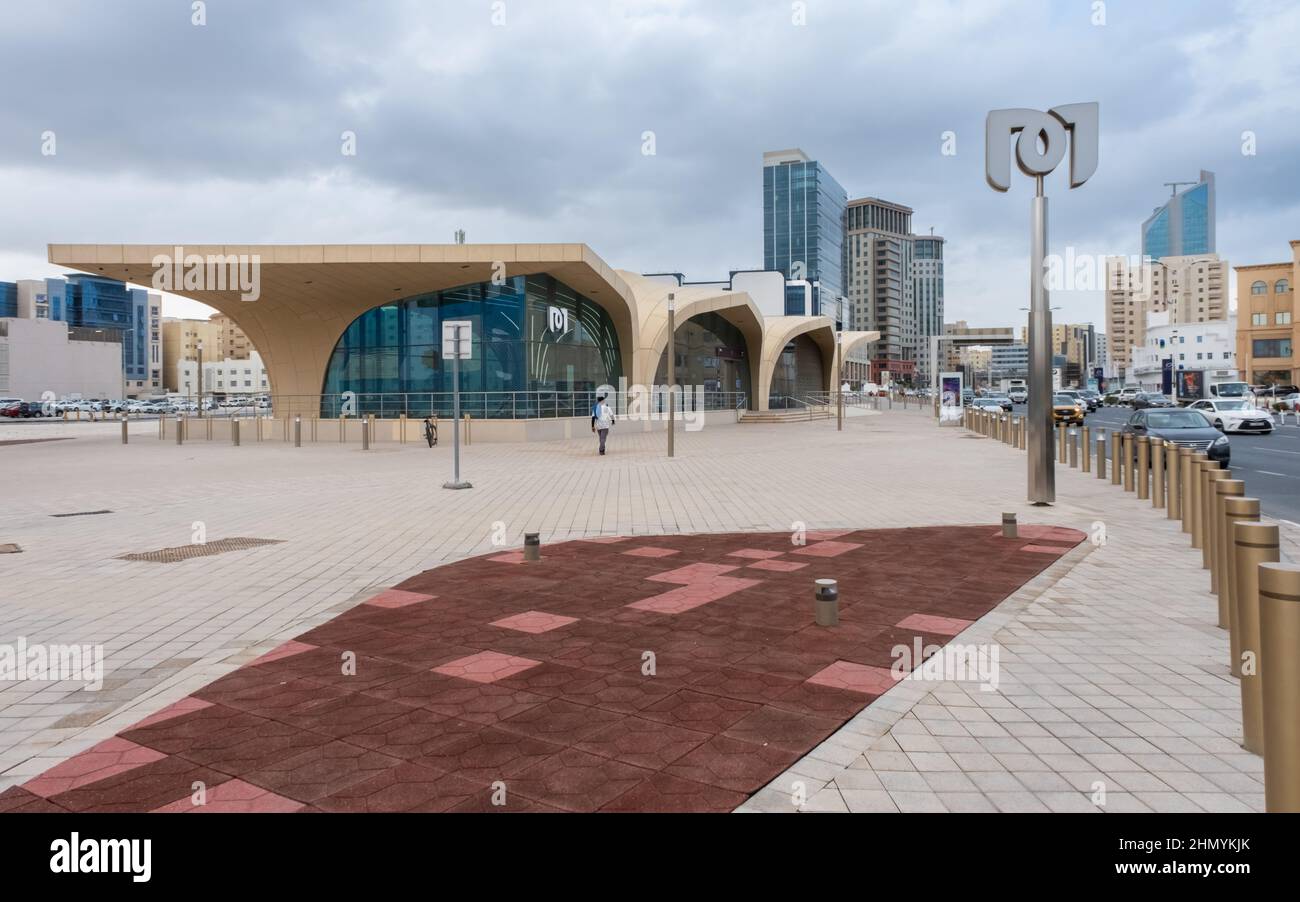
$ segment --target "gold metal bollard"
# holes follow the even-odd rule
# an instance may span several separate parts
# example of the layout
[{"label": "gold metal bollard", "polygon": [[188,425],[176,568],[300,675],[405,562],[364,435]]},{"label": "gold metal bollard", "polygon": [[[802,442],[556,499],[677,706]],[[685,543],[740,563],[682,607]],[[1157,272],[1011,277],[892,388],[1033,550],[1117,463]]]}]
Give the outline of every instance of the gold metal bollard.
[{"label": "gold metal bollard", "polygon": [[1192,526],[1192,547],[1201,549],[1201,569],[1206,572],[1210,567],[1210,512],[1214,507],[1214,487],[1209,483],[1218,479],[1223,470],[1219,468],[1218,461],[1210,460],[1203,460],[1196,474],[1196,484],[1200,490],[1196,497],[1196,522]]},{"label": "gold metal bollard", "polygon": [[1184,479],[1184,532],[1191,535],[1191,548],[1200,548],[1200,536],[1199,517],[1200,509],[1202,464],[1206,459],[1204,452],[1194,452],[1189,460]]},{"label": "gold metal bollard", "polygon": [[1092,450],[1091,441],[1091,431],[1089,427],[1085,426],[1081,430],[1081,472],[1086,473],[1091,472],[1091,454]]},{"label": "gold metal bollard", "polygon": [[1079,437],[1077,431],[1069,429],[1067,438],[1069,465],[1073,470],[1079,468],[1079,452],[1078,441]]},{"label": "gold metal bollard", "polygon": [[1280,560],[1279,526],[1253,521],[1238,521],[1233,527],[1234,532],[1236,585],[1236,620],[1233,631],[1237,650],[1232,671],[1241,675],[1243,747],[1256,754],[1264,754],[1263,694],[1260,665],[1261,649],[1259,587],[1259,565],[1266,563],[1275,563]]},{"label": "gold metal bollard", "polygon": [[1238,560],[1239,554],[1236,546],[1235,525],[1244,522],[1259,522],[1260,508],[1258,499],[1236,496],[1225,498],[1222,531],[1223,540],[1220,579],[1220,609],[1226,608],[1228,629],[1230,634],[1230,671],[1234,677],[1241,678],[1241,632],[1238,613]]},{"label": "gold metal bollard", "polygon": [[1147,500],[1150,495],[1149,483],[1150,475],[1150,439],[1146,436],[1138,436],[1136,440],[1137,450],[1137,496],[1139,500]]},{"label": "gold metal bollard", "polygon": [[1135,488],[1134,443],[1134,437],[1132,433],[1124,433],[1122,450],[1124,473],[1123,485],[1126,492],[1133,492]]},{"label": "gold metal bollard", "polygon": [[1106,479],[1106,439],[1104,434],[1099,434],[1096,439],[1096,479]]},{"label": "gold metal bollard", "polygon": [[1265,804],[1267,812],[1300,812],[1300,566],[1280,563],[1266,563],[1259,566],[1259,592],[1261,647],[1260,662],[1263,693]]},{"label": "gold metal bollard", "polygon": [[1215,461],[1202,461],[1199,477],[1200,493],[1198,501],[1198,520],[1199,544],[1194,546],[1202,550],[1202,569],[1210,570],[1210,558],[1212,546],[1212,513],[1214,505],[1214,487],[1211,483],[1224,477],[1224,472]]},{"label": "gold metal bollard", "polygon": [[1151,469],[1151,498],[1153,508],[1159,509],[1165,507],[1165,452],[1164,441],[1159,438],[1151,438],[1150,443]]},{"label": "gold metal bollard", "polygon": [[1180,456],[1182,451],[1187,450],[1178,447],[1173,442],[1168,442],[1165,447],[1166,467],[1166,479],[1168,488],[1166,504],[1167,518],[1173,520],[1181,519],[1181,485]]},{"label": "gold metal bollard", "polygon": [[1057,426],[1058,440],[1058,463],[1062,465],[1067,464],[1067,436],[1068,426],[1062,423]]},{"label": "gold metal bollard", "polygon": [[1121,451],[1122,441],[1121,434],[1112,429],[1109,444],[1110,448],[1111,482],[1112,485],[1120,485],[1122,480]]},{"label": "gold metal bollard", "polygon": [[1226,500],[1230,497],[1243,497],[1245,485],[1243,481],[1230,478],[1220,478],[1215,484],[1215,491],[1211,498],[1212,504],[1211,514],[1212,520],[1210,532],[1212,544],[1210,556],[1211,570],[1211,592],[1216,595],[1218,603],[1219,626],[1228,630],[1230,623],[1228,612],[1228,600],[1230,593],[1225,576],[1226,539],[1225,522]]}]

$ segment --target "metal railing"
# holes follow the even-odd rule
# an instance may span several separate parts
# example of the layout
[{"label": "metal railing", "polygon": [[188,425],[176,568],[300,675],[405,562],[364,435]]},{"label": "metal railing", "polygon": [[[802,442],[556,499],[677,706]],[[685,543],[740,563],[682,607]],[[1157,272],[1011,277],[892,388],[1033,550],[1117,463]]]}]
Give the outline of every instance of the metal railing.
[{"label": "metal railing", "polygon": [[[269,409],[277,415],[307,413],[326,418],[374,416],[379,419],[398,418],[451,417],[453,408],[453,393],[369,393],[359,392],[308,396],[271,396]],[[545,419],[589,416],[598,396],[596,390],[570,391],[460,392],[460,412],[476,419]],[[680,412],[739,410],[748,406],[745,392],[721,392],[678,390],[676,408]],[[606,399],[616,415],[625,416],[632,412],[666,416],[668,405],[668,390],[657,387],[643,394],[611,392]]]}]

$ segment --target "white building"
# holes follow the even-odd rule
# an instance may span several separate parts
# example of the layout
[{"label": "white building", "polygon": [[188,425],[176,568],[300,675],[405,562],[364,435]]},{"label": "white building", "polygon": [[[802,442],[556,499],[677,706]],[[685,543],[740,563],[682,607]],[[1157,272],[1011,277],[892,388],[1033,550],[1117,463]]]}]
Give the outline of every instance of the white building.
[{"label": "white building", "polygon": [[[247,359],[204,360],[202,390],[205,396],[255,396],[269,393],[270,389],[266,372],[260,353],[253,351]],[[197,361],[181,359],[176,364],[177,390],[180,394],[188,396],[196,395],[199,390]]]},{"label": "white building", "polygon": [[11,397],[33,402],[62,399],[71,396],[103,399],[123,397],[122,347],[118,332],[112,330],[107,336],[92,329],[73,327],[55,320],[30,318],[0,318],[0,397]]},{"label": "white building", "polygon": [[1144,391],[1160,391],[1162,387],[1162,360],[1171,359],[1175,380],[1179,370],[1204,370],[1207,374],[1206,383],[1236,379],[1236,319],[1234,315],[1226,320],[1193,323],[1171,322],[1171,310],[1148,312],[1146,316],[1147,326],[1143,345],[1131,348],[1130,365],[1126,385],[1140,385]]}]

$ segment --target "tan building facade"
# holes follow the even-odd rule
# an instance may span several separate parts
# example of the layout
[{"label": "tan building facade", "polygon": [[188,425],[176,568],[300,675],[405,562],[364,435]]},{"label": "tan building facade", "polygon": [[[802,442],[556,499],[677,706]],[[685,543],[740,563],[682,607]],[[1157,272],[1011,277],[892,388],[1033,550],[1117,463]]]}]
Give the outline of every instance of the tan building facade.
[{"label": "tan building facade", "polygon": [[1300,278],[1300,239],[1290,242],[1292,258],[1289,262],[1235,267],[1237,282],[1237,364],[1241,379],[1255,385],[1300,385],[1300,364],[1297,360],[1296,351],[1300,336],[1297,332],[1296,285]]},{"label": "tan building facade", "polygon": [[1144,345],[1147,328],[1147,313],[1169,312],[1171,324],[1226,321],[1229,313],[1228,276],[1230,265],[1215,253],[1164,258],[1144,262],[1116,256],[1106,259],[1106,327],[1112,359],[1117,363],[1117,376],[1126,377],[1132,349]]},{"label": "tan building facade", "polygon": [[197,362],[200,343],[205,361],[220,360],[247,360],[255,350],[250,340],[228,315],[217,313],[205,320],[197,319],[166,318],[162,321],[163,367],[164,386],[168,392],[184,392],[179,365],[183,362]]},{"label": "tan building facade", "polygon": [[[259,246],[49,245],[50,262],[139,284],[151,285],[158,259],[223,258],[243,257],[256,262],[257,299],[242,299],[239,287],[196,289],[179,282],[171,291],[212,306],[238,327],[262,356],[278,415],[320,411],[328,374],[355,380],[358,393],[375,391],[368,384],[382,384],[398,356],[385,354],[383,335],[374,336],[375,349],[354,352],[343,344],[346,331],[366,315],[466,287],[482,292],[504,279],[545,278],[551,286],[579,295],[593,317],[609,324],[611,360],[616,349],[630,394],[649,390],[668,345],[668,295],[673,293],[678,335],[687,321],[704,320],[739,335],[750,385],[749,408],[767,410],[770,396],[789,384],[801,390],[812,384],[804,362],[816,361],[815,383],[820,391],[832,390],[840,356],[880,337],[875,330],[837,333],[832,319],[822,316],[763,316],[747,293],[713,285],[677,287],[627,271],[613,269],[584,244],[464,245],[269,245]],[[429,334],[424,355],[407,361],[405,367],[438,367],[439,336]],[[532,341],[530,355],[548,352],[553,345]],[[584,332],[597,319],[577,323]]]}]

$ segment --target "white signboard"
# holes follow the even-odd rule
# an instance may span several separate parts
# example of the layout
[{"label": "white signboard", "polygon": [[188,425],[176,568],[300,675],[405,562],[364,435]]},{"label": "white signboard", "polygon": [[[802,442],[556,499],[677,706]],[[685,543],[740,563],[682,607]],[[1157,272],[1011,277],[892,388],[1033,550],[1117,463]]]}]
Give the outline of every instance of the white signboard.
[{"label": "white signboard", "polygon": [[444,321],[442,325],[442,358],[449,360],[457,356],[456,349],[457,327],[459,327],[459,359],[470,359],[472,346],[472,321],[468,320],[459,321]]}]

